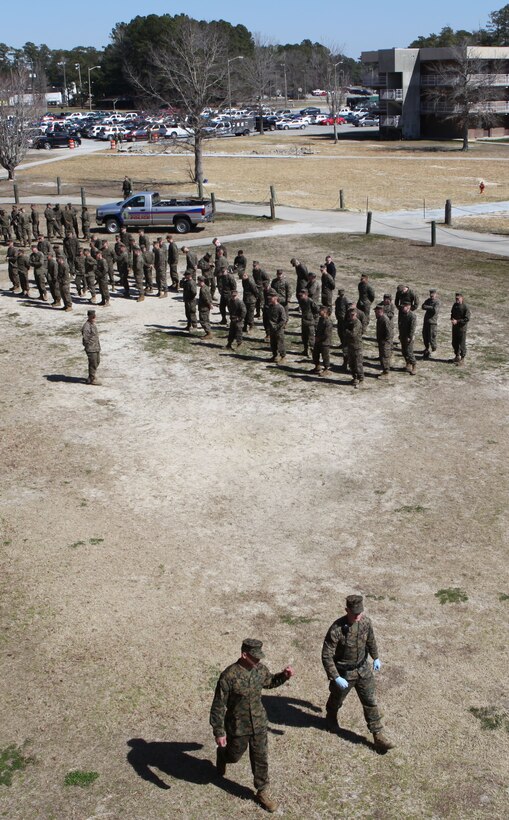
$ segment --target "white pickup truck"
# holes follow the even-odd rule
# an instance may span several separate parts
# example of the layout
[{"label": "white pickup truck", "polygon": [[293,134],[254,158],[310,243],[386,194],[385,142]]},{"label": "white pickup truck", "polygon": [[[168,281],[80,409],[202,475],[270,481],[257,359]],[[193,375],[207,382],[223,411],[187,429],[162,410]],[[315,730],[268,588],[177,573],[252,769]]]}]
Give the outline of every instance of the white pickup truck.
[{"label": "white pickup truck", "polygon": [[132,227],[155,227],[168,228],[173,227],[177,233],[182,234],[186,233],[199,224],[213,221],[213,212],[211,200],[191,197],[171,198],[162,199],[158,192],[140,192],[132,195],[126,199],[99,206],[96,211],[96,222],[98,226],[104,225],[108,233],[113,234],[117,233],[121,226]]}]

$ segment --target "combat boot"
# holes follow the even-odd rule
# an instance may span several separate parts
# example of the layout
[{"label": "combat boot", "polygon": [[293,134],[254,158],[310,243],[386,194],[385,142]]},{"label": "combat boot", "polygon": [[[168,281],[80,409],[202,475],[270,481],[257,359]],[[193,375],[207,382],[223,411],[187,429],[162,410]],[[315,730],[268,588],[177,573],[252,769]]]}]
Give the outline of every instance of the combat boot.
[{"label": "combat boot", "polygon": [[425,359],[429,359],[430,355],[430,353],[429,349],[425,349],[423,352],[423,358]]},{"label": "combat boot", "polygon": [[217,773],[220,777],[224,777],[226,772],[226,762],[224,758],[224,753],[222,748],[218,746],[216,753],[216,767]]},{"label": "combat boot", "polygon": [[137,302],[141,302],[145,300],[145,296],[144,295],[140,295],[139,297],[138,295]]},{"label": "combat boot", "polygon": [[212,334],[210,333],[206,333],[202,338],[202,340],[208,340],[213,338]]},{"label": "combat boot", "polygon": [[382,732],[374,732],[373,734],[374,742],[376,749],[380,751],[388,751],[391,749],[395,748],[395,744],[390,741],[386,738]]},{"label": "combat boot", "polygon": [[389,371],[385,370],[381,372],[383,373],[378,374],[378,379],[388,379],[390,378],[390,374]]},{"label": "combat boot", "polygon": [[262,807],[270,813],[274,813],[277,809],[277,805],[271,798],[267,789],[262,791],[258,791],[256,796],[259,803]]},{"label": "combat boot", "polygon": [[464,364],[464,358],[460,357],[456,363],[457,366],[463,366]]},{"label": "combat boot", "polygon": [[62,302],[60,301],[62,300],[57,300],[52,303],[53,308],[54,307],[61,307]]},{"label": "combat boot", "polygon": [[95,295],[93,296],[92,297],[90,301],[91,304],[97,304],[97,300]]},{"label": "combat boot", "polygon": [[311,371],[308,371],[312,374],[315,374],[320,375],[321,371],[321,369],[319,366],[315,366]]},{"label": "combat boot", "polygon": [[64,308],[64,312],[71,312],[73,310],[72,306],[69,306],[69,305]]},{"label": "combat boot", "polygon": [[325,718],[327,730],[331,732],[336,732],[340,729],[338,721],[337,714],[336,712],[327,710],[326,713],[326,718]]},{"label": "combat boot", "polygon": [[412,369],[412,366],[408,361],[405,366],[405,368],[406,372],[411,373]]},{"label": "combat boot", "polygon": [[412,375],[416,375],[416,365],[415,363],[411,365],[410,374]]},{"label": "combat boot", "polygon": [[359,385],[359,381],[355,378],[354,378],[351,383],[354,388],[354,389],[358,389]]},{"label": "combat boot", "polygon": [[332,372],[330,369],[326,368],[325,368],[319,372],[319,375],[322,376],[330,376]]}]

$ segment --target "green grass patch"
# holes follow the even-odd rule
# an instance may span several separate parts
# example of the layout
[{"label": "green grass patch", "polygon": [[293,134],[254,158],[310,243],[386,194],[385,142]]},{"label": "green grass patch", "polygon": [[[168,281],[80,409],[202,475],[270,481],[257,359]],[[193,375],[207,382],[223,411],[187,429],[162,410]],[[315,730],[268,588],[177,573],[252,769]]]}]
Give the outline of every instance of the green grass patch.
[{"label": "green grass patch", "polygon": [[508,732],[509,730],[509,716],[505,713],[497,710],[497,708],[493,706],[487,707],[470,707],[469,712],[475,716],[480,722],[482,730],[494,730],[505,727]]},{"label": "green grass patch", "polygon": [[33,762],[33,759],[24,755],[21,747],[17,747],[14,743],[0,750],[0,785],[11,786],[14,772],[24,770],[29,763]]},{"label": "green grass patch", "polygon": [[300,616],[293,616],[289,613],[285,613],[280,616],[281,622],[291,626],[305,624],[313,623],[316,619],[312,617]]},{"label": "green grass patch", "polygon": [[82,540],[80,540],[78,541],[74,542],[68,546],[70,547],[68,548],[75,549],[86,544],[86,542]]},{"label": "green grass patch", "polygon": [[97,545],[104,542],[104,538],[100,537],[94,537],[96,538],[91,538],[89,539],[89,543],[92,545]]},{"label": "green grass patch", "polygon": [[435,594],[435,597],[439,599],[440,604],[453,603],[459,603],[468,601],[468,597],[465,591],[458,587],[446,588],[438,590]]},{"label": "green grass patch", "polygon": [[499,593],[499,595],[498,600],[501,602],[505,602],[509,600],[509,594],[503,593]]},{"label": "green grass patch", "polygon": [[78,324],[69,324],[53,329],[53,334],[61,336],[66,336],[75,337],[79,336],[81,328]]},{"label": "green grass patch", "polygon": [[150,329],[144,337],[144,349],[149,353],[153,355],[159,355],[162,353],[172,353],[180,355],[191,355],[196,354],[195,346],[191,343],[194,337],[190,336],[183,336],[166,331]]},{"label": "green grass patch", "polygon": [[94,771],[73,770],[73,771],[67,773],[64,779],[64,786],[77,786],[82,788],[87,787],[99,778],[99,773]]},{"label": "green grass patch", "polygon": [[421,513],[425,512],[429,508],[419,505],[404,505],[394,510],[397,513]]}]

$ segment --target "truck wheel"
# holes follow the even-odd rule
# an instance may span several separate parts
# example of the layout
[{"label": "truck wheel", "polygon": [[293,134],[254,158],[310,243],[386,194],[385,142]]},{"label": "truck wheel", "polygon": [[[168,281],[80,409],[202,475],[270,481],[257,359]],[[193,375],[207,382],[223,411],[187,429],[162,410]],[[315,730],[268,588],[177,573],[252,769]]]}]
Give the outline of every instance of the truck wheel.
[{"label": "truck wheel", "polygon": [[174,226],[177,233],[182,234],[188,233],[191,229],[191,224],[189,220],[185,217],[179,217],[174,220]]},{"label": "truck wheel", "polygon": [[120,231],[120,225],[117,219],[111,218],[106,220],[105,224],[106,230],[109,234],[114,234]]},{"label": "truck wheel", "polygon": [[46,150],[51,150],[51,144],[49,142],[45,142],[43,145],[43,148]]}]

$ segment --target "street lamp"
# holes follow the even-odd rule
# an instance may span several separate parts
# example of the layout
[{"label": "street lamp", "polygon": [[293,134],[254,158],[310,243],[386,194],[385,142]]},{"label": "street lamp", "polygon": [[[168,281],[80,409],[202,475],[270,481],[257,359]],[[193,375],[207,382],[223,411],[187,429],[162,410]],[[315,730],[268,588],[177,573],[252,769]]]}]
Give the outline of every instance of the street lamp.
[{"label": "street lamp", "polygon": [[287,82],[287,78],[286,61],[280,64],[283,67],[284,71],[284,80],[285,100],[285,108],[289,107],[288,106],[288,97]]},{"label": "street lamp", "polygon": [[240,55],[233,58],[227,59],[227,70],[228,96],[229,114],[231,114],[231,109],[232,105],[231,100],[231,86],[230,67],[230,63],[236,60],[244,60],[244,55]]},{"label": "street lamp", "polygon": [[97,65],[96,66],[90,67],[88,69],[88,84],[89,108],[90,112],[92,109],[92,105],[91,84],[91,73],[94,69],[98,69],[102,66]]},{"label": "street lamp", "polygon": [[338,141],[336,116],[337,110],[337,74],[336,70],[338,65],[343,65],[343,59],[334,64],[334,97],[333,116],[334,124],[333,122],[334,134],[334,142],[336,145]]},{"label": "street lamp", "polygon": [[79,84],[80,94],[80,102],[82,105],[82,83],[81,68],[80,63],[75,63],[74,66],[78,71]]},{"label": "street lamp", "polygon": [[60,67],[61,65],[63,69],[63,105],[66,106],[67,104],[67,94],[66,71],[66,62],[63,60],[57,63]]}]

